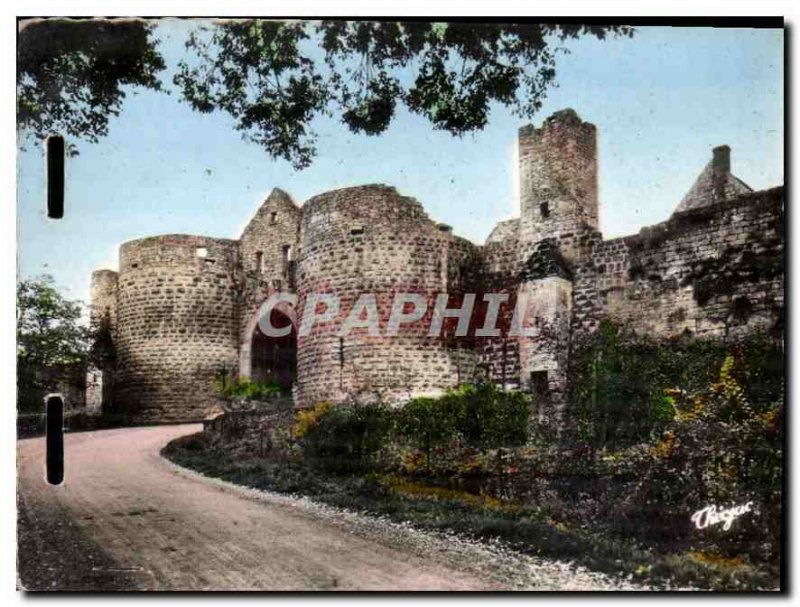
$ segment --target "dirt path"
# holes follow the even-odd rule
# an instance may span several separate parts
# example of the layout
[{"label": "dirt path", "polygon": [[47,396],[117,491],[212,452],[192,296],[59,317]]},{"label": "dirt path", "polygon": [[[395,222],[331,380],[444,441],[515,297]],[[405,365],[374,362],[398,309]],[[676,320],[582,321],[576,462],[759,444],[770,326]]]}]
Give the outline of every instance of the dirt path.
[{"label": "dirt path", "polygon": [[44,439],[21,440],[18,444],[19,485],[20,585],[25,588],[86,590],[103,589],[201,590],[316,589],[491,589],[496,584],[433,560],[419,557],[325,523],[296,508],[260,502],[242,497],[200,479],[178,474],[158,453],[170,439],[200,430],[198,425],[186,425],[99,431],[66,435],[66,478],[63,486],[48,486],[43,475]]}]

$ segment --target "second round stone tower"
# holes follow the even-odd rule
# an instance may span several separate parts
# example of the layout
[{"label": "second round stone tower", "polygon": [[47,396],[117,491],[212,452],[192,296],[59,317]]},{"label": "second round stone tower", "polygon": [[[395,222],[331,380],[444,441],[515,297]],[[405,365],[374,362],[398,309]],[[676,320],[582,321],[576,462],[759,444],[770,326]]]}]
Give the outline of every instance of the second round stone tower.
[{"label": "second round stone tower", "polygon": [[[373,400],[380,398],[390,402],[424,394],[440,393],[444,387],[457,385],[473,374],[476,358],[474,351],[463,348],[463,340],[450,342],[441,335],[431,336],[428,332],[434,300],[439,293],[462,293],[476,246],[452,234],[449,227],[432,221],[417,200],[401,195],[393,188],[381,185],[370,185],[333,191],[312,198],[304,205],[296,280],[301,327],[309,296],[330,294],[339,300],[337,321],[315,325],[308,335],[298,336],[298,376],[296,404],[307,407],[321,401]],[[420,296],[428,306],[423,318],[399,326],[396,335],[388,335],[387,322],[400,294]],[[379,323],[376,331],[356,327],[341,338],[338,329],[361,296],[372,299]]]},{"label": "second round stone tower", "polygon": [[137,423],[184,421],[202,419],[204,409],[216,400],[213,382],[218,373],[236,368],[238,361],[236,290],[235,281],[238,259],[238,241],[186,235],[166,235],[131,241],[123,244],[120,251],[116,325],[117,373],[115,387],[115,404]]}]

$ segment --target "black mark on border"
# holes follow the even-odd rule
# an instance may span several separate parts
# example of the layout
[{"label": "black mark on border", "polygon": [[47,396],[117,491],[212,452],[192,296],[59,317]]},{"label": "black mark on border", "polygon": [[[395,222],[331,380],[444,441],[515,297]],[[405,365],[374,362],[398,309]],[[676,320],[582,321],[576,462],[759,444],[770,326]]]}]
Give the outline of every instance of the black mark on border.
[{"label": "black mark on border", "polygon": [[63,398],[57,394],[46,396],[46,476],[48,483],[55,485],[62,484],[64,477],[64,439],[63,435],[64,405]]},{"label": "black mark on border", "polygon": [[59,136],[49,136],[46,142],[47,172],[47,217],[54,219],[61,219],[64,214],[64,164],[65,150],[63,137]]}]

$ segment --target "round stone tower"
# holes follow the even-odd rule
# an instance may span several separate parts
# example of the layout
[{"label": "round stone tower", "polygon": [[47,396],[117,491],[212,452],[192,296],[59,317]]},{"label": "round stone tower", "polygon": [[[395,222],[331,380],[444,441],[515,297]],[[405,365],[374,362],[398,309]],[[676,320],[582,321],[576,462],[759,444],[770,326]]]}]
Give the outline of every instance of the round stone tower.
[{"label": "round stone tower", "polygon": [[237,365],[237,316],[235,278],[238,260],[238,242],[233,240],[184,235],[165,235],[126,242],[120,249],[116,328],[117,372],[115,387],[116,406],[130,413],[136,423],[192,421],[201,419],[206,408],[215,401],[214,378],[224,369],[230,373]]},{"label": "round stone tower", "polygon": [[[373,400],[380,398],[390,402],[416,395],[438,393],[444,387],[463,381],[474,371],[475,354],[461,343],[428,334],[433,304],[438,293],[457,292],[461,289],[474,246],[452,235],[449,227],[431,222],[418,201],[399,195],[395,189],[379,184],[332,191],[312,198],[304,205],[300,236],[301,243],[296,272],[299,322],[296,405],[304,407],[320,401]],[[387,326],[396,293],[418,294],[427,302],[427,312],[421,319],[398,326],[396,335],[387,335]],[[338,332],[362,294],[375,294],[374,309],[379,320],[379,333],[366,327],[354,328],[343,338]],[[309,296],[335,295],[341,304],[333,321],[314,324],[307,335],[303,335]],[[315,312],[324,316],[325,304],[320,302]],[[362,319],[369,317],[368,301]],[[411,303],[403,310],[410,313]]]}]

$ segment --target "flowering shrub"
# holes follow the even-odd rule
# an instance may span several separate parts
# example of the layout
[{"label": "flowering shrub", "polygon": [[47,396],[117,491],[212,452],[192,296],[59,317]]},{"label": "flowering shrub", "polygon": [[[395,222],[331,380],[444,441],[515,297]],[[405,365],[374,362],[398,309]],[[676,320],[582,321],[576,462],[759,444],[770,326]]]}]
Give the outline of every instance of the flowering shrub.
[{"label": "flowering shrub", "polygon": [[310,430],[318,425],[320,420],[331,411],[332,407],[331,403],[327,402],[322,402],[310,409],[301,410],[297,413],[293,427],[291,432],[293,437],[297,439],[302,439]]},{"label": "flowering shrub", "polygon": [[[771,403],[781,399],[784,371],[782,346],[765,335],[752,335],[734,344],[717,341],[680,338],[663,344],[632,333],[604,319],[596,332],[577,336],[570,359],[567,396],[569,432],[565,434],[575,445],[583,443],[594,449],[608,448],[617,450],[658,439],[676,415],[676,402],[689,394],[698,394],[718,379],[716,375],[732,348],[736,351],[739,363],[735,372],[743,397],[754,403]],[[679,413],[686,416],[693,413],[684,407]]]},{"label": "flowering shrub", "polygon": [[[436,418],[440,405],[434,398],[415,405],[430,418],[414,413],[422,437],[446,436],[445,441],[433,442],[428,450],[420,440],[417,449],[402,448],[395,471],[419,485],[429,485],[486,496],[544,510],[555,520],[577,529],[590,529],[659,546],[676,554],[719,555],[703,559],[703,563],[730,569],[739,553],[763,563],[776,563],[780,539],[782,374],[762,372],[764,359],[737,346],[707,371],[708,383],[700,388],[671,387],[661,392],[671,411],[660,432],[646,441],[621,448],[599,448],[581,441],[499,448],[475,447],[466,444],[459,431],[458,408],[451,405],[446,414]],[[690,518],[694,512],[710,505],[725,508],[753,501],[753,512],[739,518],[728,531],[715,527],[697,531]],[[754,404],[753,394],[772,397]],[[756,384],[749,384],[750,378],[759,378]]]},{"label": "flowering shrub", "polygon": [[741,551],[775,561],[780,543],[780,517],[783,459],[780,421],[783,398],[780,390],[774,392],[775,401],[752,403],[741,380],[749,376],[742,351],[736,350],[727,356],[720,367],[717,379],[704,390],[693,393],[675,392],[676,418],[639,464],[640,478],[634,499],[637,504],[656,504],[668,518],[670,512],[684,522],[687,514],[709,505],[724,507],[753,503],[753,512],[738,519],[730,530],[710,528],[702,533],[692,531],[692,543],[734,555]]},{"label": "flowering shrub", "polygon": [[650,452],[652,458],[646,476],[642,478],[641,491],[662,503],[689,507],[709,500],[722,503],[755,500],[762,503],[779,503],[782,466],[782,457],[779,422],[782,400],[754,405],[747,398],[737,376],[741,376],[741,356],[729,354],[721,366],[718,379],[705,390],[694,394],[685,394],[676,399],[676,418]]}]

